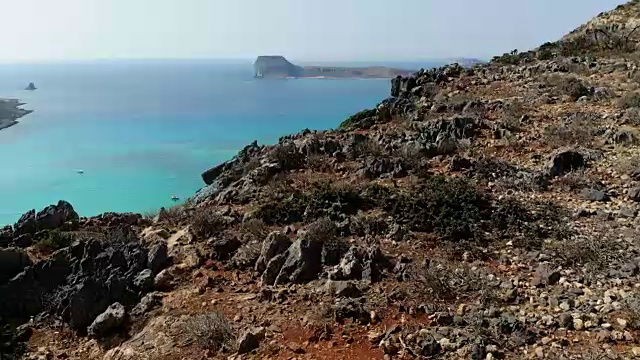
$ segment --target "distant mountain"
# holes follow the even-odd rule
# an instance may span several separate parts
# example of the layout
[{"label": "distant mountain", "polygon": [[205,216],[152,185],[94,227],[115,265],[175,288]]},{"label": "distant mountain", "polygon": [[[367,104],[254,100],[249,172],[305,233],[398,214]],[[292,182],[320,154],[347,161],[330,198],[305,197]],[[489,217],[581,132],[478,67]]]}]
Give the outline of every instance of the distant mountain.
[{"label": "distant mountain", "polygon": [[391,78],[398,76],[406,76],[415,72],[415,70],[410,70],[400,69],[382,66],[360,66],[356,67],[340,66],[307,66],[303,67],[295,65],[290,62],[283,56],[259,56],[254,63],[254,76],[258,78],[278,78],[295,77],[318,78]]}]

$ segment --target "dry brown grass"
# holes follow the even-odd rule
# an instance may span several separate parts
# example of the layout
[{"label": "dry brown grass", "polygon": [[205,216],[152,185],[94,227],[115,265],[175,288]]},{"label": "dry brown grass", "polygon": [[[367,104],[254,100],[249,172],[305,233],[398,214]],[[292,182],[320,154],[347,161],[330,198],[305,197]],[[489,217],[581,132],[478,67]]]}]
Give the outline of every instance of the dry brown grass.
[{"label": "dry brown grass", "polygon": [[258,219],[250,219],[241,223],[241,232],[247,236],[249,241],[258,241],[262,242],[266,238],[270,231],[269,227],[262,221]]},{"label": "dry brown grass", "polygon": [[467,299],[482,300],[483,303],[494,301],[498,296],[495,289],[490,283],[485,273],[477,269],[472,269],[468,264],[451,261],[432,261],[426,269],[416,269],[415,278],[421,291],[426,291],[427,294],[438,300],[447,301],[453,301]]},{"label": "dry brown grass", "polygon": [[204,349],[219,350],[231,350],[235,345],[236,336],[230,322],[223,314],[216,312],[194,315],[188,319],[185,324],[185,332],[192,342]]},{"label": "dry brown grass", "polygon": [[192,216],[191,223],[191,230],[193,234],[201,238],[206,238],[211,237],[223,231],[226,227],[226,220],[212,208],[197,208]]},{"label": "dry brown grass", "polygon": [[551,243],[547,246],[555,252],[558,260],[565,266],[583,266],[590,272],[603,270],[608,268],[612,263],[621,258],[619,247],[614,241],[604,238],[586,237],[584,238],[572,237],[564,241]]},{"label": "dry brown grass", "polygon": [[632,92],[628,92],[623,95],[619,98],[617,102],[617,106],[623,109],[637,108],[640,107],[640,92],[634,91]]}]

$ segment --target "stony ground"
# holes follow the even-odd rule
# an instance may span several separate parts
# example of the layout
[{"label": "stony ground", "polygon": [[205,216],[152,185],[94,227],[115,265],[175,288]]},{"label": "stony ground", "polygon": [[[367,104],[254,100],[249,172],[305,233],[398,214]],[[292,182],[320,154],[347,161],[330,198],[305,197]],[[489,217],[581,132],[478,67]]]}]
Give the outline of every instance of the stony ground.
[{"label": "stony ground", "polygon": [[202,174],[206,186],[186,204],[143,217],[135,214],[107,214],[92,219],[80,218],[66,202],[27,214],[14,226],[0,231],[0,259],[0,319],[7,323],[2,350],[35,359],[252,359],[369,359],[376,358],[501,359],[640,359],[640,132],[640,83],[638,50],[640,3],[633,1],[595,19],[558,41],[528,52],[503,54],[487,64],[466,68],[453,65],[392,80],[391,98],[346,120],[338,130],[325,132],[306,131],[284,137],[274,146],[249,145],[233,159]]}]

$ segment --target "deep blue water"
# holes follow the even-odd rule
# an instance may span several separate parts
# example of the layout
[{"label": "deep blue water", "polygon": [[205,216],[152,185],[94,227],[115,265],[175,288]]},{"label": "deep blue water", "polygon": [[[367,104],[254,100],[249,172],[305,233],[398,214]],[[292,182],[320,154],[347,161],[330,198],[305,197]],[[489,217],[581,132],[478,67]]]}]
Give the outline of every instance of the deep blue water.
[{"label": "deep blue water", "polygon": [[[231,157],[243,146],[254,140],[260,143],[273,143],[281,136],[304,128],[319,129],[334,128],[346,117],[359,110],[373,106],[386,97],[390,89],[389,80],[330,80],[308,79],[282,80],[254,80],[251,61],[230,63],[207,61],[121,61],[84,63],[0,65],[0,96],[21,98],[34,113],[22,119],[18,125],[0,131],[0,153],[2,157],[2,170],[0,174],[0,224],[12,223],[24,212],[33,208],[38,209],[62,199],[70,201],[82,216],[91,216],[107,211],[149,211],[172,204],[171,195],[187,198],[203,185],[200,175],[203,171]],[[34,82],[39,90],[32,92],[21,90],[30,82]]]}]

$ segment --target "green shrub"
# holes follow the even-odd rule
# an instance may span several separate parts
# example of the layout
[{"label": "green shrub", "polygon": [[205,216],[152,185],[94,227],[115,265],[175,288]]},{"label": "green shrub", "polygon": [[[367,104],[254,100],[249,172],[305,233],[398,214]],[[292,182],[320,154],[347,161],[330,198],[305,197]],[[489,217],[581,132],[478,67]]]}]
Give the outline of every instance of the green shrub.
[{"label": "green shrub", "polygon": [[35,246],[38,251],[43,252],[52,252],[70,246],[73,241],[73,237],[71,235],[63,233],[58,230],[49,231],[47,238],[38,242]]},{"label": "green shrub", "polygon": [[282,169],[287,170],[299,169],[305,164],[306,160],[304,154],[300,153],[294,143],[288,142],[284,143],[275,145],[270,154],[271,158],[279,164]]},{"label": "green shrub", "polygon": [[375,122],[375,118],[377,115],[377,109],[366,109],[355,114],[351,116],[342,122],[339,126],[339,128],[345,130],[349,130],[359,128],[368,128],[372,126]]},{"label": "green shrub", "polygon": [[517,49],[514,49],[514,50],[508,53],[504,53],[503,55],[493,57],[492,62],[493,62],[506,65],[518,65],[520,62],[522,57],[520,53],[519,54]]},{"label": "green shrub", "polygon": [[286,193],[273,195],[256,210],[256,217],[268,224],[284,225],[302,221],[309,222],[324,217],[334,221],[343,220],[345,216],[356,214],[365,203],[356,189],[348,186],[333,185],[327,182],[320,182],[313,185],[313,189],[309,192],[303,192],[296,190]]},{"label": "green shrub", "polygon": [[565,76],[557,74],[553,74],[546,77],[546,85],[556,89],[558,95],[563,95],[568,96],[570,100],[575,101],[584,96],[589,96],[590,92],[589,88],[580,80],[573,76]]},{"label": "green shrub", "polygon": [[482,214],[489,206],[488,199],[468,180],[461,178],[446,178],[442,176],[436,176],[426,180],[419,190],[406,194],[402,194],[392,206],[391,211],[398,221],[406,224],[414,231],[434,232],[444,239],[453,240],[460,240],[471,239],[475,237],[476,230],[482,218]]}]

